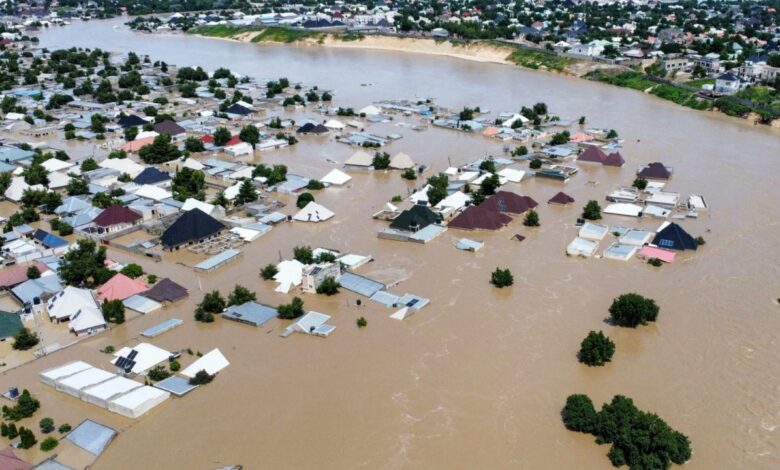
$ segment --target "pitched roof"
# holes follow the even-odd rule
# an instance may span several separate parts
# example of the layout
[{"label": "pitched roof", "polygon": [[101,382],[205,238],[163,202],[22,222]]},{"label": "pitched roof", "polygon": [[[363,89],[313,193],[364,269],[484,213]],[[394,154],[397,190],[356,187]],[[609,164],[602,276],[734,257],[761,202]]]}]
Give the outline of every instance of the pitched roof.
[{"label": "pitched roof", "polygon": [[457,216],[449,222],[448,227],[470,230],[480,229],[485,230],[498,230],[512,221],[511,217],[503,213],[485,208],[481,206],[471,206]]},{"label": "pitched roof", "polygon": [[425,206],[415,205],[411,209],[405,210],[394,219],[389,227],[401,230],[418,230],[426,227],[431,224],[435,223],[439,218],[432,210]]},{"label": "pitched roof", "polygon": [[626,163],[620,152],[611,153],[604,159],[603,164],[607,166],[614,166],[619,167]]},{"label": "pitched roof", "polygon": [[167,134],[172,136],[184,133],[187,131],[184,128],[175,122],[171,120],[166,120],[158,123],[154,125],[154,131],[161,134]]},{"label": "pitched roof", "polygon": [[132,279],[122,273],[118,273],[98,289],[97,296],[99,300],[123,300],[136,294],[146,291],[147,287],[143,281],[136,279]]},{"label": "pitched roof", "polygon": [[138,185],[151,184],[155,184],[161,182],[170,180],[171,178],[170,174],[166,172],[161,171],[154,167],[147,167],[132,181]]},{"label": "pitched roof", "polygon": [[243,115],[247,115],[252,113],[253,111],[237,103],[235,103],[231,105],[231,106],[227,108],[226,112],[232,114]]},{"label": "pitched roof", "polygon": [[154,141],[155,137],[152,136],[134,140],[126,143],[120,149],[127,152],[135,152],[148,145],[151,145]]},{"label": "pitched roof", "polygon": [[0,286],[5,288],[12,287],[25,281],[28,280],[27,269],[33,265],[37,267],[41,273],[42,273],[48,270],[47,266],[39,262],[35,262],[30,265],[16,265],[0,270]]},{"label": "pitched roof", "polygon": [[112,205],[107,208],[92,221],[100,227],[107,227],[113,225],[125,223],[132,223],[142,218],[142,216],[128,208],[120,205]]},{"label": "pitched roof", "polygon": [[498,191],[483,202],[479,207],[489,210],[501,212],[507,212],[517,214],[521,214],[538,206],[538,202],[527,196],[523,196],[507,191]]},{"label": "pitched roof", "polygon": [[315,126],[315,124],[311,122],[309,122],[305,124],[298,128],[296,132],[301,133],[311,133]]},{"label": "pitched roof", "polygon": [[136,126],[143,126],[149,122],[140,117],[136,115],[129,115],[120,118],[117,123],[120,127],[124,128]]},{"label": "pitched roof", "polygon": [[644,178],[650,179],[663,180],[668,180],[671,176],[671,172],[667,169],[663,163],[657,162],[653,162],[648,165],[639,172],[638,175]]},{"label": "pitched roof", "polygon": [[17,457],[14,453],[11,448],[7,448],[0,451],[0,470],[29,470],[33,468],[33,465]]},{"label": "pitched roof", "polygon": [[607,154],[600,148],[596,146],[589,146],[583,153],[578,156],[577,160],[580,161],[600,163],[604,163],[605,159],[607,158]]},{"label": "pitched roof", "polygon": [[654,244],[661,248],[677,250],[697,250],[698,244],[695,239],[676,223],[672,222],[662,230],[658,232],[653,241]]},{"label": "pitched roof", "polygon": [[166,278],[161,280],[150,289],[143,294],[146,297],[161,303],[165,301],[173,302],[182,298],[186,297],[188,293],[187,289],[168,278]]},{"label": "pitched roof", "polygon": [[555,204],[564,205],[576,202],[574,198],[568,195],[563,192],[559,192],[548,201],[549,204]]},{"label": "pitched roof", "polygon": [[47,248],[58,248],[69,245],[67,241],[53,234],[41,229],[36,229],[33,235],[34,239],[39,242]]},{"label": "pitched roof", "polygon": [[219,232],[225,228],[224,224],[199,209],[195,208],[182,214],[162,235],[160,239],[163,245],[167,247],[175,247],[196,240],[207,238]]}]

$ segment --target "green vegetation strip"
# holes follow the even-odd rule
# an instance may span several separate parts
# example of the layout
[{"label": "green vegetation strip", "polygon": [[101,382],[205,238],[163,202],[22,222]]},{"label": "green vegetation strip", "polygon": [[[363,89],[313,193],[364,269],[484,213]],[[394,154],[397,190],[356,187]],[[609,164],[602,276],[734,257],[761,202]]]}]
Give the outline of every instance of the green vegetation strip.
[{"label": "green vegetation strip", "polygon": [[[534,69],[538,69],[542,67],[552,70],[563,72],[567,66],[574,62],[574,60],[547,53],[525,49],[515,48],[507,58],[507,60],[519,66]],[[497,45],[505,46],[500,44]]]}]

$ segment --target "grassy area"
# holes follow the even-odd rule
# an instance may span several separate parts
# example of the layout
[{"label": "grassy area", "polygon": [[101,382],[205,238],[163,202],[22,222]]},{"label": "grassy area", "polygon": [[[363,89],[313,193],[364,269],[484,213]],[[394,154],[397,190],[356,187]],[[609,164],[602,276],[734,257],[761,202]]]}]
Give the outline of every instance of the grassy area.
[{"label": "grassy area", "polygon": [[629,88],[641,91],[644,91],[655,86],[656,83],[645,78],[642,73],[630,71],[623,72],[618,74],[610,74],[599,71],[595,71],[590,73],[586,76],[587,78],[611,84],[617,86]]},{"label": "grassy area", "polygon": [[203,26],[195,28],[189,31],[193,34],[197,34],[210,37],[230,38],[240,33],[249,31],[249,30],[231,26],[223,25],[213,25],[211,26]]},{"label": "grassy area", "polygon": [[366,37],[362,34],[358,33],[350,33],[346,32],[341,34],[334,35],[335,39],[346,42],[358,41],[362,41]]},{"label": "grassy area", "polygon": [[764,86],[750,86],[743,90],[739,91],[736,95],[737,97],[748,100],[776,111],[780,112],[780,93],[779,93],[771,88]]},{"label": "grassy area", "polygon": [[524,49],[516,48],[507,58],[507,60],[519,66],[534,69],[538,69],[543,66],[548,69],[563,72],[567,65],[571,64],[574,60],[551,54]]},{"label": "grassy area", "polygon": [[715,82],[715,78],[701,78],[703,79],[698,79],[692,80],[685,82],[685,85],[690,86],[696,88],[700,88],[704,85],[714,85]]},{"label": "grassy area", "polygon": [[657,84],[651,91],[650,93],[660,98],[674,102],[687,107],[699,110],[706,110],[711,108],[711,104],[709,101],[697,98],[695,94],[689,91],[669,85],[663,84]]},{"label": "grassy area", "polygon": [[274,27],[262,29],[259,34],[252,38],[252,42],[267,42],[292,43],[307,38],[321,36],[321,33],[312,32],[312,31]]}]

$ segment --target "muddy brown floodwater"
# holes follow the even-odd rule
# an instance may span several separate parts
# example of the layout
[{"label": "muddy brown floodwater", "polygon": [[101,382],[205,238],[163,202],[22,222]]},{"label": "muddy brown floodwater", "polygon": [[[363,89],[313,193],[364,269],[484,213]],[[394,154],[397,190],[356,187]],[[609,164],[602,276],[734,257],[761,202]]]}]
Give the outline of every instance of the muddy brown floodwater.
[{"label": "muddy brown floodwater", "polygon": [[[564,187],[578,202],[572,207],[550,207],[544,202],[565,186],[558,183],[531,179],[508,188],[539,200],[540,229],[526,229],[519,220],[497,233],[469,233],[452,230],[425,246],[378,240],[375,233],[385,225],[369,217],[394,194],[405,195],[412,186],[394,173],[355,174],[349,187],[319,191],[317,200],[336,212],[334,220],[321,224],[283,224],[245,248],[242,259],[210,275],[196,275],[171,254],[161,264],[111,251],[116,260],[140,262],[151,273],[171,277],[191,289],[190,299],[3,375],[2,389],[11,383],[28,387],[43,401],[43,414],[74,423],[88,416],[122,431],[93,468],[211,468],[235,462],[253,468],[403,469],[456,468],[609,468],[608,447],[595,445],[591,436],[565,431],[559,413],[569,393],[587,393],[599,404],[620,393],[632,397],[640,408],[655,412],[691,438],[694,452],[687,469],[780,468],[780,364],[778,287],[780,132],[717,115],[694,112],[629,90],[510,67],[396,53],[250,45],[197,38],[132,34],[115,21],[80,23],[41,34],[42,47],[90,46],[115,51],[133,50],[178,65],[228,66],[236,72],[266,78],[285,76],[336,90],[336,104],[361,107],[376,99],[434,96],[444,106],[478,105],[496,112],[544,101],[555,114],[576,118],[586,114],[589,125],[618,129],[627,163],[623,169],[585,168]],[[275,320],[259,328],[223,321],[205,326],[192,321],[192,307],[201,298],[200,288],[228,291],[237,281],[257,291],[259,300],[273,305],[290,300],[257,277],[259,268],[302,243],[372,256],[377,260],[357,272],[400,284],[391,290],[429,297],[432,304],[402,323],[388,318],[391,311],[372,303],[359,309],[351,292],[328,298],[305,295],[306,307],[329,314],[337,330],[327,340],[304,336],[278,337],[286,322]],[[712,211],[683,225],[690,233],[706,237],[706,247],[658,270],[641,263],[567,258],[563,250],[576,233],[575,217],[587,199],[601,200],[612,186],[630,183],[637,165],[657,159],[676,168],[670,190],[706,195]],[[232,364],[214,382],[181,399],[170,400],[135,423],[74,399],[37,382],[38,372],[76,358],[107,367],[101,347],[134,341],[140,330],[168,318],[183,318],[186,324],[151,341],[168,350],[221,348]],[[386,124],[371,130],[399,132],[405,137],[386,148],[391,153],[402,151],[437,170],[502,150],[500,143],[434,128],[420,133]],[[343,162],[353,150],[322,138],[303,138],[297,147],[261,155],[257,161],[288,164],[291,172],[318,177],[334,166],[327,159]],[[635,330],[613,328],[604,322],[611,299],[630,290],[655,298],[662,309],[658,323]],[[575,360],[579,343],[590,329],[604,330],[617,342],[617,355],[605,368],[586,368]],[[516,277],[513,288],[497,290],[487,283],[495,266],[509,267]],[[455,250],[453,241],[464,236],[486,241],[486,247],[475,254]],[[604,217],[607,224],[655,228],[659,221]],[[354,326],[359,315],[368,318],[367,329]],[[522,244],[509,239],[517,232],[528,237]]]}]

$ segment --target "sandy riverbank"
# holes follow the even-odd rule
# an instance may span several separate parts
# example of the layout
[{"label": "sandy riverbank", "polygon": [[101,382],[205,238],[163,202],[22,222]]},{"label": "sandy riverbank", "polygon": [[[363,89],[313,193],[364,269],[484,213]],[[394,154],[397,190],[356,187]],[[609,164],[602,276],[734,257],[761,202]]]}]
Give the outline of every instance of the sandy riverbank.
[{"label": "sandy riverbank", "polygon": [[[443,56],[484,63],[513,64],[507,59],[513,50],[509,47],[502,47],[497,45],[481,43],[458,44],[447,41],[440,41],[418,38],[404,38],[384,36],[364,36],[359,39],[351,40],[345,40],[329,34],[324,34],[301,39],[290,44],[300,46],[323,47],[351,49],[366,49]],[[204,37],[250,43],[259,35],[260,31],[253,31],[239,34],[230,38],[208,36]],[[262,40],[263,43],[277,43],[274,41]],[[282,45],[289,43],[277,42]]]}]

